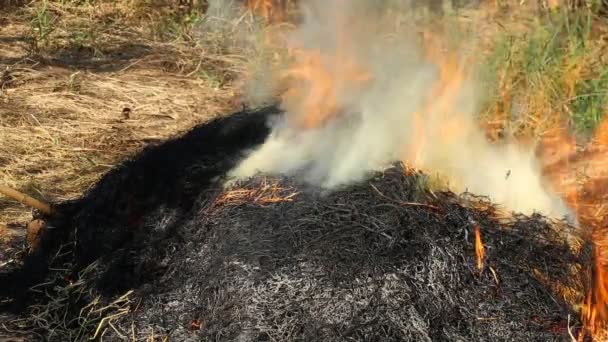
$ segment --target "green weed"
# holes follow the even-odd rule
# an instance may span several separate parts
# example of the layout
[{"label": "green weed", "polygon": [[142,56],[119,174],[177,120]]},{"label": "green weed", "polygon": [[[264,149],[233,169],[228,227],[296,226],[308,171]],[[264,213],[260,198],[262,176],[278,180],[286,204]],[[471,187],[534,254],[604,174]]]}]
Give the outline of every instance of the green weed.
[{"label": "green weed", "polygon": [[183,14],[176,14],[164,17],[155,25],[152,27],[153,35],[159,39],[163,40],[186,41],[194,41],[194,30],[199,23],[204,20],[205,16],[198,11],[195,10],[191,12]]},{"label": "green weed", "polygon": [[[482,78],[486,86],[486,114],[494,113],[498,105],[509,113],[503,113],[507,120],[527,120],[532,130],[539,128],[542,132],[542,125],[549,125],[565,120],[571,123],[578,133],[589,134],[605,114],[608,92],[608,72],[602,67],[593,62],[599,58],[591,33],[591,27],[595,18],[590,10],[581,10],[576,12],[560,11],[549,13],[533,22],[533,29],[529,32],[503,34],[489,57],[482,73]],[[526,105],[526,113],[515,113],[511,103],[515,98]]]},{"label": "green weed", "polygon": [[590,133],[600,122],[606,113],[608,106],[608,67],[602,66],[597,76],[593,78],[586,79],[578,83],[576,97],[572,99],[573,119],[576,124],[578,131],[584,134]]},{"label": "green weed", "polygon": [[32,42],[31,49],[34,54],[38,54],[41,48],[47,45],[50,36],[55,30],[55,24],[56,18],[51,15],[48,8],[48,0],[43,0],[38,7],[34,8],[34,17],[31,21],[30,24],[32,35]]}]

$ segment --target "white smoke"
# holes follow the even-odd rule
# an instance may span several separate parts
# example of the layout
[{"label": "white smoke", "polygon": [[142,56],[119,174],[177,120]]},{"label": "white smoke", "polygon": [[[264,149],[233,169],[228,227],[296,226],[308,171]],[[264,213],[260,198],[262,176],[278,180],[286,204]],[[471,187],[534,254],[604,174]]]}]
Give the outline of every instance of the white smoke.
[{"label": "white smoke", "polygon": [[[332,90],[341,112],[333,119],[316,129],[302,129],[291,124],[290,118],[303,115],[303,104],[297,100],[284,102],[285,120],[276,123],[267,142],[241,162],[230,174],[236,179],[249,177],[259,172],[298,175],[307,181],[326,188],[331,188],[363,180],[372,171],[379,170],[396,161],[416,162],[415,166],[447,176],[453,191],[466,191],[487,196],[511,210],[529,214],[535,211],[550,215],[562,216],[570,214],[565,204],[556,196],[550,193],[544,185],[533,153],[511,145],[490,145],[476,123],[477,99],[475,84],[469,80],[458,86],[457,100],[449,101],[449,109],[441,105],[443,98],[433,98],[433,88],[440,77],[437,66],[425,59],[414,34],[388,35],[387,17],[382,15],[380,6],[363,1],[355,2],[309,0],[304,11],[303,21],[291,35],[289,43],[296,47],[319,52],[335,80]],[[371,80],[362,87],[343,74],[338,54],[348,56],[370,73]],[[458,133],[451,137],[441,129],[449,119],[457,123]],[[415,125],[415,113],[424,112],[424,122]]]}]

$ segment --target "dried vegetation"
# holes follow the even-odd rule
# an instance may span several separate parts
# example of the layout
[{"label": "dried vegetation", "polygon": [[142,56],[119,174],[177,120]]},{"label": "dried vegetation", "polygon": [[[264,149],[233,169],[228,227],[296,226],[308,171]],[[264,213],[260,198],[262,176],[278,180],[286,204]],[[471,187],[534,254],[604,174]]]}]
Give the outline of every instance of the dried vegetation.
[{"label": "dried vegetation", "polygon": [[[196,20],[203,20],[197,8],[185,9],[170,1],[153,3],[145,1],[45,1],[20,2],[4,6],[0,35],[0,104],[0,179],[3,184],[45,200],[60,201],[75,198],[118,162],[132,155],[148,144],[164,140],[237,106],[238,77],[244,70],[246,59],[225,46],[226,39],[220,40],[222,32],[206,36],[197,35]],[[0,227],[13,223],[25,222],[31,214],[27,209],[1,197],[0,202]],[[189,14],[191,22],[187,21],[185,12]]]}]

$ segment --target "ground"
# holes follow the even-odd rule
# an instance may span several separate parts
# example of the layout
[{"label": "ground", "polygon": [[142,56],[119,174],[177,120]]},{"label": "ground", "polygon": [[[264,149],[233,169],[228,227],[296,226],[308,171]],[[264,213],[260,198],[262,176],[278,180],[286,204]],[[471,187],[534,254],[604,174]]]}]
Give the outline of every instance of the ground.
[{"label": "ground", "polygon": [[[0,101],[0,141],[0,178],[2,183],[43,200],[55,202],[75,198],[120,161],[149,145],[184,132],[196,124],[235,108],[235,82],[225,83],[220,77],[230,77],[231,70],[222,70],[223,65],[233,69],[238,68],[239,61],[230,61],[229,57],[215,56],[204,48],[184,41],[165,42],[154,38],[146,26],[129,25],[127,8],[95,5],[76,7],[49,2],[45,11],[53,31],[47,39],[34,38],[37,27],[34,22],[41,11],[42,3],[4,8],[8,15],[2,18],[0,33],[0,67],[2,74]],[[31,210],[3,197],[0,201],[0,230],[17,234],[31,217]],[[97,25],[95,41],[86,37],[87,31],[79,32],[78,25]],[[39,51],[32,51],[37,43]],[[203,77],[212,71],[214,75]]]},{"label": "ground", "polygon": [[[188,131],[197,124],[239,110],[243,104],[241,93],[243,82],[248,76],[250,59],[221,32],[214,31],[203,25],[203,8],[180,7],[181,1],[142,0],[124,1],[9,1],[0,5],[0,48],[0,183],[49,202],[61,202],[79,197],[107,172],[147,146],[154,145]],[[491,84],[482,115],[483,122],[501,132],[508,126],[518,133],[542,134],[558,118],[566,117],[574,130],[583,135],[591,132],[607,111],[608,66],[608,26],[602,16],[564,15],[557,9],[548,20],[536,20],[537,8],[519,7],[500,0],[499,6],[463,11],[456,16],[464,23],[476,16],[485,17],[482,41],[487,58],[486,76]],[[14,258],[23,254],[26,223],[32,219],[32,210],[0,195],[0,238],[5,247],[0,252],[0,268],[12,263]]]}]

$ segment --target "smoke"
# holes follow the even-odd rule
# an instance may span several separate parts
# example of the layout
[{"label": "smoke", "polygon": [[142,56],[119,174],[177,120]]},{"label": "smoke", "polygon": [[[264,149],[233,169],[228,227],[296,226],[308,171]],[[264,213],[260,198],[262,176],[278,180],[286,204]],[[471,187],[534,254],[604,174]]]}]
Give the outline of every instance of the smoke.
[{"label": "smoke", "polygon": [[[432,173],[438,173],[448,178],[452,191],[466,191],[487,196],[508,209],[528,214],[535,211],[550,215],[562,216],[571,214],[565,204],[548,190],[543,182],[533,151],[507,144],[494,146],[487,141],[475,118],[478,108],[478,90],[474,81],[461,76],[461,64],[434,60],[427,55],[418,40],[420,36],[413,30],[402,30],[408,23],[388,15],[387,6],[367,1],[331,1],[312,0],[304,2],[302,23],[289,35],[287,43],[291,49],[305,53],[295,55],[290,75],[304,76],[288,82],[288,95],[281,104],[286,113],[285,118],[273,124],[273,130],[266,143],[243,160],[230,174],[235,179],[250,177],[259,172],[296,175],[313,184],[330,189],[365,179],[371,171],[379,170],[400,160]],[[285,81],[284,73],[273,78],[278,82]],[[256,84],[255,89],[277,86]]]}]

